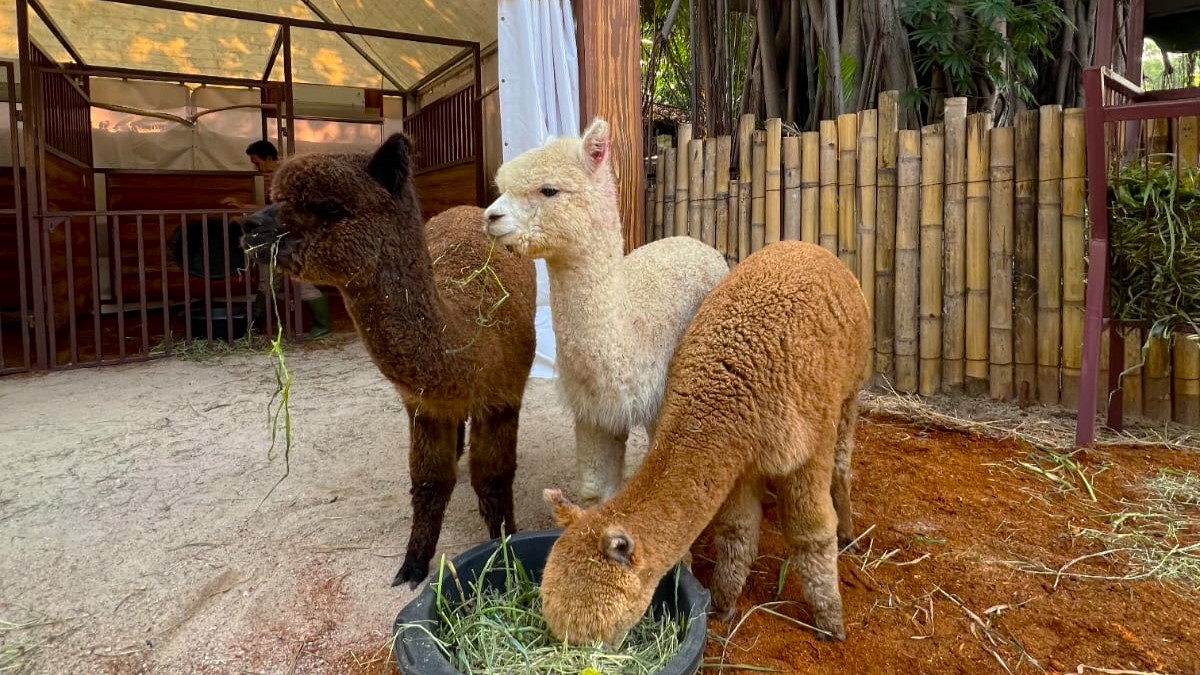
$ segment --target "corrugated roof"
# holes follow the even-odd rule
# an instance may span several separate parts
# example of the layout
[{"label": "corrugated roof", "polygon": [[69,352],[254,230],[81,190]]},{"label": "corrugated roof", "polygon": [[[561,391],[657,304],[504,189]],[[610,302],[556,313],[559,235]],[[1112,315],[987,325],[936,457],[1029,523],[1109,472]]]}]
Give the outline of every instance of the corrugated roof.
[{"label": "corrugated roof", "polygon": [[[102,0],[40,0],[87,65],[258,79],[263,75],[278,29],[274,24],[119,4]],[[486,46],[497,40],[496,0],[182,0],[187,6],[233,9],[278,16],[474,41]],[[299,83],[392,88],[391,83],[378,72],[382,70],[405,89],[462,51],[459,47],[359,36],[297,28],[292,30],[293,78]],[[16,59],[14,0],[3,0],[0,10],[0,58]],[[31,10],[31,35],[55,60],[66,61],[69,57]],[[282,59],[277,60],[271,79],[283,80]],[[350,40],[381,67],[377,69],[346,41]]]}]

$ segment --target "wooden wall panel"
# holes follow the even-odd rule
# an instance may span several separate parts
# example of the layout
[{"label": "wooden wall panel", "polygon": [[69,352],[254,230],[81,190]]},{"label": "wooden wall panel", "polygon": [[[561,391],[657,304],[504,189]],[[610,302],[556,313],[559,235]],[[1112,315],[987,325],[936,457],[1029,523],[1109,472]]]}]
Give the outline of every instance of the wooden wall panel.
[{"label": "wooden wall panel", "polygon": [[450,207],[464,204],[477,205],[475,185],[476,167],[473,159],[452,166],[419,174],[413,178],[422,210],[422,215],[426,220]]},{"label": "wooden wall panel", "polygon": [[[60,328],[66,326],[72,313],[77,315],[91,310],[93,297],[93,272],[90,261],[92,238],[88,217],[71,218],[69,228],[65,221],[46,221],[50,228],[46,236],[48,248],[44,253],[48,264],[44,272],[50,280],[54,326]],[[46,152],[44,165],[47,212],[88,211],[95,209],[93,170]],[[70,294],[69,284],[74,285],[74,295]]]}]

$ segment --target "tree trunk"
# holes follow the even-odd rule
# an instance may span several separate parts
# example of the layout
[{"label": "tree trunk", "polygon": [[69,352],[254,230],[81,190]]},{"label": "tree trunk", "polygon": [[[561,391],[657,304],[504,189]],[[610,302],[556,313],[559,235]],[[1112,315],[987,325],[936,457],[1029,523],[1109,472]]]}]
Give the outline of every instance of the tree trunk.
[{"label": "tree trunk", "polygon": [[761,83],[767,118],[781,117],[780,86],[774,42],[776,27],[769,0],[758,0],[758,13],[757,17],[758,31],[759,59],[762,76]]},{"label": "tree trunk", "polygon": [[801,80],[800,73],[801,63],[800,54],[801,26],[802,22],[801,11],[801,0],[789,0],[789,30],[787,85],[787,109],[785,118],[788,123],[795,124],[797,120],[798,106],[797,98],[801,93]]},{"label": "tree trunk", "polygon": [[824,52],[826,56],[826,68],[829,87],[828,93],[831,104],[829,110],[831,117],[835,117],[843,112],[842,82],[840,58],[841,53],[838,24],[838,19],[835,0],[824,0],[823,5],[824,12],[823,21],[827,37]]}]

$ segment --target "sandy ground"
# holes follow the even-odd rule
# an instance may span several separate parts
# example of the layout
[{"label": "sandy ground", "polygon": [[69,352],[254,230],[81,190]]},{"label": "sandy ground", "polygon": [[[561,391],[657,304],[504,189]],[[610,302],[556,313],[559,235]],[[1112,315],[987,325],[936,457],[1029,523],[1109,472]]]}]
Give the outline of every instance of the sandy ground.
[{"label": "sandy ground", "polygon": [[[415,592],[389,585],[401,561],[411,519],[408,497],[406,417],[398,397],[380,376],[358,341],[342,335],[335,346],[289,352],[286,362],[294,378],[290,405],[294,434],[290,476],[263,502],[284,469],[282,456],[269,461],[268,401],[274,389],[272,362],[266,353],[239,353],[202,361],[167,359],[149,363],[0,379],[0,623],[0,666],[22,664],[29,673],[354,673],[381,648],[386,651],[392,620]],[[573,437],[570,420],[550,380],[531,380],[522,416],[516,496],[517,524],[523,529],[543,529],[553,525],[539,494],[545,486],[571,487]],[[447,513],[439,548],[450,556],[487,539],[462,460],[463,471]],[[639,463],[646,441],[639,431],[630,441],[631,467]]]}]

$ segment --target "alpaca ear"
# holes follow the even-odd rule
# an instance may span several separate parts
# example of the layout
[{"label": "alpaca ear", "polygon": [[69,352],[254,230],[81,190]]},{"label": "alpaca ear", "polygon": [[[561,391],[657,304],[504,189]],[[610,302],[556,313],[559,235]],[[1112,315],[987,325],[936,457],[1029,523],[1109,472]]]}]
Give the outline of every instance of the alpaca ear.
[{"label": "alpaca ear", "polygon": [[614,526],[606,529],[602,536],[601,547],[604,554],[613,561],[627,568],[632,566],[632,558],[635,548],[633,539],[621,528]]},{"label": "alpaca ear", "polygon": [[560,490],[547,488],[543,492],[544,501],[550,506],[559,527],[567,527],[574,523],[583,512],[581,508],[573,503]]},{"label": "alpaca ear", "polygon": [[603,166],[609,155],[610,144],[608,123],[604,119],[596,117],[590,124],[583,135],[583,162],[589,172],[595,172]]},{"label": "alpaca ear", "polygon": [[411,144],[408,138],[402,133],[393,133],[374,154],[367,167],[369,174],[394,197],[399,196],[401,187],[409,180],[411,172]]}]

